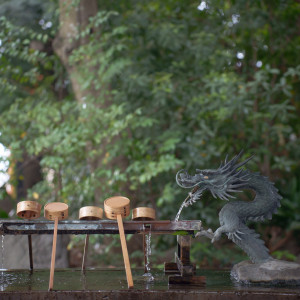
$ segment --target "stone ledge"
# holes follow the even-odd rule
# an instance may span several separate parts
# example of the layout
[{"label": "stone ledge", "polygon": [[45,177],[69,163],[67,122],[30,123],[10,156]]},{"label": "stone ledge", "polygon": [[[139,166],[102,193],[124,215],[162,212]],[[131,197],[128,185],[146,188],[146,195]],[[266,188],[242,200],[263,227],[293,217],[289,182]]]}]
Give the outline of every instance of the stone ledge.
[{"label": "stone ledge", "polygon": [[257,263],[255,264],[249,261],[243,261],[235,265],[234,266],[231,271],[231,276],[234,280],[238,282],[247,284],[252,283],[271,284],[275,284],[300,285],[300,264],[292,262],[285,261],[273,259],[263,263]]}]

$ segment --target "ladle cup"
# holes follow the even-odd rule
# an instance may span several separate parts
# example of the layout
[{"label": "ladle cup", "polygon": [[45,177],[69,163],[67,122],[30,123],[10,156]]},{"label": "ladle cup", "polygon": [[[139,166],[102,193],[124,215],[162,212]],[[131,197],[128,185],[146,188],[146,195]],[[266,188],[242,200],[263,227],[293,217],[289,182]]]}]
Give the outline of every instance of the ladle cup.
[{"label": "ladle cup", "polygon": [[[153,208],[147,207],[139,207],[132,210],[132,220],[135,221],[150,221],[155,220],[155,211]],[[147,273],[147,257],[146,252],[147,246],[146,244],[145,233],[143,233],[143,243],[144,261],[144,272]]]},{"label": "ladle cup", "polygon": [[54,221],[53,245],[52,247],[51,266],[50,271],[49,286],[49,290],[50,292],[53,288],[54,273],[55,265],[56,247],[57,235],[58,220],[63,220],[68,218],[68,205],[64,203],[58,202],[52,202],[54,203],[49,203],[45,205],[44,210],[44,214],[45,218],[49,220]]},{"label": "ladle cup", "polygon": [[[82,220],[88,220],[92,221],[94,220],[98,220],[102,219],[103,215],[103,209],[99,207],[93,206],[86,206],[79,209],[79,219]],[[89,234],[87,234],[85,240],[84,252],[82,262],[82,272],[86,271],[85,270],[85,267],[88,249],[89,238]]]},{"label": "ladle cup", "polygon": [[[22,201],[17,204],[17,216],[24,219],[30,220],[38,218],[40,216],[41,208],[41,204],[35,201]],[[31,272],[33,269],[33,265],[32,246],[32,241],[31,234],[29,234],[28,237],[29,258]]]},{"label": "ladle cup", "polygon": [[137,221],[148,221],[155,220],[155,211],[153,208],[147,207],[139,207],[132,210],[132,220]]},{"label": "ladle cup", "polygon": [[106,217],[110,219],[117,219],[120,236],[122,250],[125,268],[127,281],[128,285],[128,288],[133,288],[133,282],[128,252],[124,231],[124,228],[122,218],[128,216],[130,212],[130,201],[128,198],[120,196],[116,196],[106,199],[104,202],[104,209]]}]

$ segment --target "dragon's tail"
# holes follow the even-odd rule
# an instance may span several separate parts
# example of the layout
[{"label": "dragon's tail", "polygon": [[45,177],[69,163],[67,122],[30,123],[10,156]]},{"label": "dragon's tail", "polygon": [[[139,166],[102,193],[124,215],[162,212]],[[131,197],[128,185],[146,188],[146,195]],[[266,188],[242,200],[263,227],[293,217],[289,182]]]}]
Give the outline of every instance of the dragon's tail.
[{"label": "dragon's tail", "polygon": [[230,239],[238,246],[244,251],[247,253],[253,263],[261,263],[271,259],[273,258],[269,255],[269,251],[267,248],[264,243],[264,241],[259,238],[259,234],[255,233],[255,231],[250,229],[245,225],[241,224],[237,232],[233,233],[227,233],[229,239]]}]

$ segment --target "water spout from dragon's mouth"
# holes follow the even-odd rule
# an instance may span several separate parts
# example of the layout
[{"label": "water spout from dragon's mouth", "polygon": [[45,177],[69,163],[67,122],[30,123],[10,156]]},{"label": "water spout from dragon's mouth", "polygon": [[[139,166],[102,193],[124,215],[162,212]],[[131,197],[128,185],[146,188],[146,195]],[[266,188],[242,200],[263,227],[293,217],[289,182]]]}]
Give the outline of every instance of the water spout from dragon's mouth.
[{"label": "water spout from dragon's mouth", "polygon": [[176,181],[179,186],[183,188],[192,188],[196,186],[197,184],[197,182],[194,182],[193,178],[194,177],[189,174],[188,174],[187,170],[183,169],[179,171],[178,171],[176,175]]}]

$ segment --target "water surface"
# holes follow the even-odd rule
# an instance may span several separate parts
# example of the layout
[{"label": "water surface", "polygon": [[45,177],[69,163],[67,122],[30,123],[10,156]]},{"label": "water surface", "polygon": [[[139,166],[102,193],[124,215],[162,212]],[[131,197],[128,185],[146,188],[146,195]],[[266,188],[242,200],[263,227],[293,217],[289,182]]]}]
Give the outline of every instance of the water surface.
[{"label": "water surface", "polygon": [[[299,287],[291,286],[243,286],[233,282],[230,277],[230,270],[198,270],[197,275],[206,276],[206,287],[184,286],[168,286],[168,275],[165,275],[163,271],[155,269],[151,270],[154,277],[154,281],[149,281],[147,277],[143,276],[145,269],[132,269],[135,290],[153,290],[186,289],[191,290],[191,289],[211,291],[266,291],[264,292],[273,291],[281,292],[288,291],[299,290]],[[54,290],[72,290],[76,291],[81,290],[127,290],[126,272],[122,269],[87,269],[85,275],[82,274],[80,269],[64,269],[55,271],[54,282]],[[47,291],[49,280],[49,270],[35,270],[31,272],[28,270],[5,270],[0,272],[0,291]]]}]

